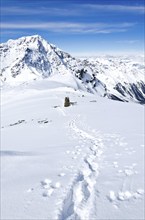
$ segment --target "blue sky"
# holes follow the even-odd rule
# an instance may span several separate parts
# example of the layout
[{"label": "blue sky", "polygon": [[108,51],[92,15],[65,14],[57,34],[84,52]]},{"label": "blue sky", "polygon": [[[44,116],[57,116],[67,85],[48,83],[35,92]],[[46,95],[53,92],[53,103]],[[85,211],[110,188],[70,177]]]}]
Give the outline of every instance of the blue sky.
[{"label": "blue sky", "polygon": [[93,55],[101,53],[139,53],[144,51],[144,25],[145,11],[144,0],[92,0],[25,0],[1,0],[1,42],[5,42],[9,39],[15,39],[23,36],[39,34],[49,42],[74,55]]}]

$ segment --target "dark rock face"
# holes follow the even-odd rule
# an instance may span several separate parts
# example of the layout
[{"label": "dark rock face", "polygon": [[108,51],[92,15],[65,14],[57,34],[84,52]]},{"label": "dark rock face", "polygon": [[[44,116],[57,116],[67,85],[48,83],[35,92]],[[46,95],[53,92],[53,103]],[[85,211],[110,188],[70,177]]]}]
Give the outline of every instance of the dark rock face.
[{"label": "dark rock face", "polygon": [[38,70],[36,71],[41,71],[42,73],[46,73],[50,69],[50,65],[47,59],[46,58],[46,52],[44,48],[45,47],[43,47],[39,45],[38,50],[36,51],[33,50],[28,48],[26,50],[25,55],[23,59],[23,60],[29,67],[33,67],[34,68]]},{"label": "dark rock face", "polygon": [[108,93],[107,92],[107,97],[110,99],[117,101],[125,102],[126,101],[112,94]]},{"label": "dark rock face", "polygon": [[142,104],[145,104],[145,84],[142,82],[137,82],[136,84],[134,83],[130,84],[132,83],[126,84],[126,86],[125,86],[120,83],[116,84],[117,85],[113,88],[115,89],[124,97],[132,99]]}]

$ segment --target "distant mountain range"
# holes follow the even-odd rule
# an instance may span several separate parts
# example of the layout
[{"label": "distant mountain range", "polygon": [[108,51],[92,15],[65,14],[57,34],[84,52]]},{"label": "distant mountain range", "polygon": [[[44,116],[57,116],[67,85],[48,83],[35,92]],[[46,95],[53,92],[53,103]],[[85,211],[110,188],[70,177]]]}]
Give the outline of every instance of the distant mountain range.
[{"label": "distant mountain range", "polygon": [[126,102],[131,101],[138,102],[144,105],[145,101],[145,88],[144,75],[145,67],[143,63],[143,57],[133,58],[135,57],[105,57],[80,59],[72,57],[71,55],[61,50],[54,45],[50,44],[40,36],[37,35],[33,36],[23,37],[16,40],[9,40],[8,42],[0,44],[0,50],[1,70],[0,74],[2,87],[7,86],[5,85],[14,86],[31,82],[35,80],[45,79],[51,77],[63,77],[62,79],[69,77],[69,87],[75,83],[77,85],[77,89],[100,95],[112,99]]}]

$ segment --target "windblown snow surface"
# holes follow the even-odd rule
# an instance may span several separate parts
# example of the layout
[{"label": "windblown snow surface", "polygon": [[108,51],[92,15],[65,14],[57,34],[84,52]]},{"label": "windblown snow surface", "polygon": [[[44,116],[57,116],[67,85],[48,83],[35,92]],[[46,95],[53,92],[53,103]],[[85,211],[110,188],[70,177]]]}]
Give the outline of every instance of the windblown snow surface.
[{"label": "windblown snow surface", "polygon": [[[23,85],[13,88],[15,89],[6,88],[2,90],[1,113],[2,118],[1,127],[1,208],[1,220],[51,220],[55,219],[60,220],[139,220],[144,219],[144,128],[143,124],[144,112],[144,106],[139,104],[118,102],[95,96],[86,92],[82,92],[76,91],[72,88],[65,87],[62,83],[55,82],[48,79],[37,82],[34,82],[28,85]],[[73,104],[70,107],[64,108],[63,104],[65,96],[68,96]]]}]

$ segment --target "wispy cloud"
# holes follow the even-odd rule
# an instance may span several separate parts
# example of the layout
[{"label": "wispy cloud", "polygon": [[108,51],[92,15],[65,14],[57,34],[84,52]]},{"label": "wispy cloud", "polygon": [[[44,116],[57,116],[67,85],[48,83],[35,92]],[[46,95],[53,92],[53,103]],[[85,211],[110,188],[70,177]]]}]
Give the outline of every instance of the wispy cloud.
[{"label": "wispy cloud", "polygon": [[83,9],[74,6],[71,8],[65,8],[49,7],[36,7],[30,8],[26,7],[24,8],[16,6],[14,8],[14,6],[12,7],[2,7],[1,10],[2,15],[39,15],[56,16],[76,16],[82,14],[83,14],[83,10],[81,14],[81,11]]},{"label": "wispy cloud", "polygon": [[6,7],[1,7],[1,14],[4,15],[37,15],[42,14],[40,15],[57,16],[83,16],[85,12],[87,12],[86,13],[90,11],[93,12],[99,12],[104,11],[113,12],[125,12],[142,13],[140,14],[145,13],[145,7],[143,6],[137,6],[117,5],[112,5],[90,4],[70,4],[68,8],[68,6],[64,7],[40,6],[39,4],[39,8],[37,5],[31,8],[27,7],[16,6]]},{"label": "wispy cloud", "polygon": [[128,30],[128,28],[129,28],[133,27],[136,23],[93,23],[87,23],[59,22],[51,22],[33,23],[10,23],[2,22],[1,25],[1,29],[6,30],[14,29],[21,30],[26,29],[26,30],[30,29],[37,30],[45,30],[53,32],[60,32],[69,33],[67,32],[76,33],[98,33],[107,34],[117,32],[124,32]]},{"label": "wispy cloud", "polygon": [[139,40],[119,40],[121,41],[116,41],[116,43],[123,44],[121,43],[126,44],[135,44],[139,42]]},{"label": "wispy cloud", "polygon": [[135,6],[119,5],[106,5],[90,4],[84,4],[83,7],[86,8],[98,11],[111,11],[124,12],[128,12],[141,13],[145,13],[145,7],[143,6]]}]

